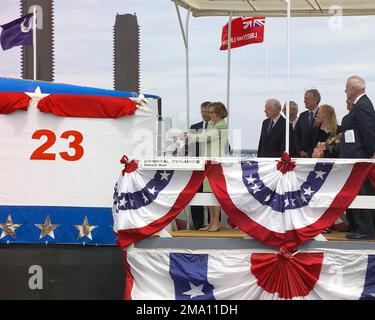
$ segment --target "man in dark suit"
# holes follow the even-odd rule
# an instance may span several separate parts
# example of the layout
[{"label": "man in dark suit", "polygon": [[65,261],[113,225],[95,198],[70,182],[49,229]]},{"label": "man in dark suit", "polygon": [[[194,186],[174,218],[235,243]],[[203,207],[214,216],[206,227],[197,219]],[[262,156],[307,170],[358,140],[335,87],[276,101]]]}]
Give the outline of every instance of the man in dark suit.
[{"label": "man in dark suit", "polygon": [[[262,126],[261,134],[259,142],[257,157],[281,157],[285,149],[286,119],[280,114],[281,110],[281,105],[279,101],[275,99],[270,99],[266,101],[265,108],[265,112],[267,119],[263,121]],[[291,156],[295,156],[295,151],[293,135],[293,128],[290,123],[290,150],[289,152]]]},{"label": "man in dark suit", "polygon": [[319,105],[321,98],[319,91],[315,89],[310,89],[305,92],[304,99],[305,106],[308,110],[301,113],[295,126],[294,131],[295,144],[297,152],[297,156],[303,158],[311,158],[314,148],[312,136],[317,128],[313,126],[313,124],[319,109]]},{"label": "man in dark suit", "polygon": [[[342,136],[340,146],[340,158],[375,158],[375,113],[374,108],[369,98],[365,93],[365,80],[357,76],[351,76],[347,81],[345,90],[347,97],[349,113],[342,119]],[[347,217],[353,232],[345,236],[349,239],[354,240],[375,239],[374,218],[374,210],[368,209],[349,209],[347,212]],[[375,195],[374,189],[367,179],[359,192],[362,195]]]},{"label": "man in dark suit", "polygon": [[[209,109],[208,107],[211,102],[207,101],[201,104],[201,111],[202,121],[191,125],[190,129],[190,133],[199,133],[203,131],[201,130],[207,129],[208,123],[210,119],[209,113]],[[190,227],[190,229],[199,230],[204,224],[204,206],[191,206],[191,214],[193,222],[193,226]],[[188,156],[192,157],[197,156],[201,156],[203,153],[203,149],[201,145],[200,147],[199,141],[195,143],[187,144],[188,148],[188,153],[187,151]],[[201,185],[197,192],[203,192],[203,185]]]}]

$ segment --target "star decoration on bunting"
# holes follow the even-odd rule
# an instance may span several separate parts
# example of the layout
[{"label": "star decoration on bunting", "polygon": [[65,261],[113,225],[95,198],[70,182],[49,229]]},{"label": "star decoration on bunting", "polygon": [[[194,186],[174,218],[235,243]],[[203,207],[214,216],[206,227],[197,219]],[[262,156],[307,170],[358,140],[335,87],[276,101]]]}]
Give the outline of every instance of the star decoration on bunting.
[{"label": "star decoration on bunting", "polygon": [[149,187],[148,190],[154,197],[155,194],[158,190],[155,189],[155,185],[154,187],[150,189]]},{"label": "star decoration on bunting", "polygon": [[142,195],[145,205],[148,201],[148,198],[146,197],[144,193],[142,193]]},{"label": "star decoration on bunting", "polygon": [[254,194],[262,189],[256,184],[255,183],[253,187],[250,188],[253,190]]},{"label": "star decoration on bunting", "polygon": [[305,195],[312,196],[310,195],[315,192],[312,190],[311,189],[310,185],[308,189],[303,188],[304,192],[303,195]]},{"label": "star decoration on bunting", "polygon": [[85,236],[86,236],[91,240],[92,240],[92,236],[91,231],[92,231],[99,226],[90,226],[89,223],[87,216],[85,216],[84,220],[82,225],[75,225],[75,227],[78,231],[79,230],[78,238],[76,239],[79,239]]},{"label": "star decoration on bunting", "polygon": [[163,172],[165,173],[161,173],[160,171],[161,179],[161,180],[165,180],[164,179],[168,181],[169,178],[168,178],[170,174],[171,173],[166,173],[166,171]]},{"label": "star decoration on bunting", "polygon": [[40,87],[38,86],[35,90],[34,92],[26,92],[24,93],[33,99],[30,102],[30,104],[35,101],[39,101],[39,100],[44,98],[45,97],[50,95],[42,93]]},{"label": "star decoration on bunting", "polygon": [[9,213],[7,220],[4,224],[0,224],[0,228],[3,230],[1,235],[0,238],[1,239],[8,235],[12,236],[15,240],[16,239],[16,235],[15,230],[16,229],[22,225],[20,224],[15,224],[13,223],[11,215]]},{"label": "star decoration on bunting", "polygon": [[194,284],[189,281],[189,284],[191,289],[183,293],[185,295],[190,295],[190,297],[191,299],[199,296],[205,295],[202,290],[204,285],[205,284],[198,285],[200,286],[195,286]]},{"label": "star decoration on bunting", "polygon": [[254,183],[254,182],[256,179],[251,176],[253,175],[248,176],[250,177],[245,177],[249,185]]},{"label": "star decoration on bunting", "polygon": [[128,201],[125,199],[125,196],[124,198],[120,200],[120,206],[121,206],[125,207]]},{"label": "star decoration on bunting", "polygon": [[316,176],[315,179],[322,178],[320,179],[324,180],[324,174],[328,173],[320,170],[319,171],[315,171]]},{"label": "star decoration on bunting", "polygon": [[54,232],[54,230],[60,226],[60,224],[52,224],[50,218],[48,214],[47,216],[44,223],[45,224],[36,224],[34,225],[42,231],[39,238],[40,239],[44,238],[47,235],[55,239]]}]

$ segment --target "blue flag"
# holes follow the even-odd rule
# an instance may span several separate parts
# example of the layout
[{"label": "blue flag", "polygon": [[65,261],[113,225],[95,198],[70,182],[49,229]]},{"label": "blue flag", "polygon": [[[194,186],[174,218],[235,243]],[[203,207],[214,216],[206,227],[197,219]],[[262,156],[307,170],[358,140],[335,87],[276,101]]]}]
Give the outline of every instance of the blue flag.
[{"label": "blue flag", "polygon": [[31,13],[1,26],[3,30],[2,31],[0,38],[1,45],[4,51],[16,46],[25,45],[33,45],[32,25],[31,20],[33,14]]}]

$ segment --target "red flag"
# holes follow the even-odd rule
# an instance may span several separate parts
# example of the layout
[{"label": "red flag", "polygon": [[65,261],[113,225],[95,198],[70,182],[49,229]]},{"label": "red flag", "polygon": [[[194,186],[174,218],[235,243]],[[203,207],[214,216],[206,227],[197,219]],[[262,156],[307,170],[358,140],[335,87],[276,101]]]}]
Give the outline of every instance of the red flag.
[{"label": "red flag", "polygon": [[[265,17],[238,17],[240,18],[233,19],[231,23],[231,48],[234,48],[254,43],[259,43],[263,42],[264,37]],[[223,27],[222,34],[221,45],[220,50],[228,50],[228,23]]]}]

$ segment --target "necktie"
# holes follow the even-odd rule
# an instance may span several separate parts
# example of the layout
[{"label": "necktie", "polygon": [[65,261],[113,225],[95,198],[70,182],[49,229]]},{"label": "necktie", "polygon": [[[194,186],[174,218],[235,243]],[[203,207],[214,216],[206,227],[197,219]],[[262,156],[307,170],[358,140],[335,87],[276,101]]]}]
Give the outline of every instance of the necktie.
[{"label": "necktie", "polygon": [[268,135],[270,133],[274,125],[273,119],[272,121],[271,119],[268,129]]},{"label": "necktie", "polygon": [[203,128],[206,129],[207,129],[208,123],[208,121],[204,121],[204,125]]},{"label": "necktie", "polygon": [[314,111],[309,111],[309,116],[308,121],[310,129],[311,127],[314,119],[313,112]]}]

